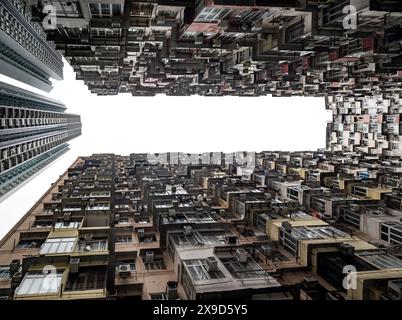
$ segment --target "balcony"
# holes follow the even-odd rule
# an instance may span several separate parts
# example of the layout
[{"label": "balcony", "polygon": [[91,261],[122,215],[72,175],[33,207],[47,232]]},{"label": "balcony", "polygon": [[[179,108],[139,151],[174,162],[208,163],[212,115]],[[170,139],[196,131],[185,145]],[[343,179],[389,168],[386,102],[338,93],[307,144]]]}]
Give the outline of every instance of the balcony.
[{"label": "balcony", "polygon": [[304,17],[302,16],[293,18],[282,30],[284,30],[284,35],[285,43],[292,43],[296,41],[302,40],[303,37],[308,35],[311,31],[312,20],[312,16],[311,14],[309,15]]},{"label": "balcony", "polygon": [[58,298],[61,286],[63,273],[62,271],[58,271],[54,274],[46,274],[41,271],[39,272],[28,272],[24,277],[20,285],[16,289],[14,298],[17,300],[38,299],[56,299]]},{"label": "balcony", "polygon": [[91,232],[91,230],[97,230],[108,229],[110,226],[110,217],[108,213],[103,212],[101,213],[87,213],[84,218],[84,219],[80,228],[81,231]]},{"label": "balcony", "polygon": [[370,10],[378,11],[395,12],[402,12],[402,2],[399,0],[385,0],[387,1],[379,0],[370,0]]},{"label": "balcony", "polygon": [[105,266],[97,266],[95,267],[80,267],[78,272],[74,273],[70,272],[66,284],[65,289],[62,295],[63,299],[71,299],[106,298],[106,278],[107,272]]},{"label": "balcony", "polygon": [[101,211],[110,210],[110,204],[108,203],[93,203],[95,204],[90,204],[86,206],[85,211]]},{"label": "balcony", "polygon": [[41,246],[40,253],[42,255],[51,255],[66,254],[71,253],[74,249],[75,244],[76,242],[76,238],[70,237],[72,238],[51,238],[47,239],[45,243]]},{"label": "balcony", "polygon": [[320,23],[319,22],[320,27],[323,27],[331,25],[337,23],[341,23],[343,18],[347,15],[347,13],[343,13],[343,10],[346,5],[350,5],[350,0],[345,0],[343,1],[337,1],[337,3],[329,5],[323,8],[321,12],[320,13],[319,19]]},{"label": "balcony", "polygon": [[227,6],[253,7],[283,7],[298,8],[302,8],[301,3],[301,1],[295,0],[215,0],[212,2],[216,5]]},{"label": "balcony", "polygon": [[92,240],[85,240],[79,241],[76,248],[76,252],[79,253],[107,253],[108,249],[108,243],[107,239],[96,239]]}]

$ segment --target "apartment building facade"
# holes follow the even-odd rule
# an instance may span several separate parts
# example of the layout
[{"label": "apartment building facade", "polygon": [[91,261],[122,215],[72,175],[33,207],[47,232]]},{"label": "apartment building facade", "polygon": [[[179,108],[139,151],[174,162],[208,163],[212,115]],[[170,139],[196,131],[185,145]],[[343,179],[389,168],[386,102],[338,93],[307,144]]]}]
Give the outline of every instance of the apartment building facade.
[{"label": "apartment building facade", "polygon": [[[398,284],[402,278],[402,252],[399,240],[401,210],[393,206],[401,186],[386,185],[386,176],[393,176],[380,163],[370,172],[374,177],[367,188],[377,191],[356,196],[353,187],[335,185],[325,186],[328,180],[322,180],[319,189],[306,173],[324,167],[338,177],[353,169],[366,167],[363,156],[359,159],[328,151],[306,152],[265,152],[256,153],[255,175],[267,177],[267,183],[261,187],[260,179],[235,176],[233,164],[155,163],[152,156],[144,154],[119,155],[99,154],[80,158],[58,179],[35,205],[0,242],[0,295],[4,299],[109,299],[113,300],[128,299],[265,299],[397,299]],[[351,265],[356,268],[357,287],[343,287],[344,268]],[[384,192],[378,193],[376,182],[382,181]],[[202,155],[194,154],[191,159],[201,161]],[[303,191],[303,196],[294,196],[293,191]],[[359,179],[363,185],[365,177],[359,175],[353,182]],[[299,171],[299,180],[294,176]]]},{"label": "apartment building facade", "polygon": [[370,154],[373,158],[381,155],[398,159],[402,156],[400,115],[401,111],[401,29],[402,9],[400,1],[362,0],[337,0],[331,1],[309,0],[257,1],[211,1],[207,0],[185,1],[78,0],[74,1],[50,0],[38,0],[30,3],[36,20],[43,21],[48,18],[45,8],[51,8],[52,26],[46,29],[47,39],[53,42],[74,69],[77,80],[82,80],[92,93],[100,95],[114,95],[128,92],[135,96],[159,94],[221,96],[227,95],[250,96],[270,95],[275,96],[310,96],[325,97],[326,108],[332,112],[333,118],[327,129],[327,148],[333,151]]}]

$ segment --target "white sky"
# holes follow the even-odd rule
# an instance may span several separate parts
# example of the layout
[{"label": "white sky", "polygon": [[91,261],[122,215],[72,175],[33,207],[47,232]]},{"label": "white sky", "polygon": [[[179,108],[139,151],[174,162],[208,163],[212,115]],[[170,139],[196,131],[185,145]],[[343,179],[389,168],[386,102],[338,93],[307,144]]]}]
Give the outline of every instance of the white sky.
[{"label": "white sky", "polygon": [[[55,83],[54,88],[48,95],[63,102],[67,107],[67,112],[80,114],[83,126],[81,136],[70,142],[70,150],[37,175],[0,204],[0,239],[25,214],[50,186],[74,161],[80,155],[104,152],[126,155],[137,152],[206,152],[221,151],[225,152],[275,150],[314,150],[325,147],[326,124],[331,117],[324,107],[324,98],[284,97],[280,98],[266,97],[176,97],[159,95],[155,97],[134,97],[129,94],[121,94],[117,96],[97,96],[90,93],[81,81],[77,81],[71,68],[65,60],[64,80]],[[0,81],[15,85],[45,95],[46,93],[4,76],[0,75]]]}]

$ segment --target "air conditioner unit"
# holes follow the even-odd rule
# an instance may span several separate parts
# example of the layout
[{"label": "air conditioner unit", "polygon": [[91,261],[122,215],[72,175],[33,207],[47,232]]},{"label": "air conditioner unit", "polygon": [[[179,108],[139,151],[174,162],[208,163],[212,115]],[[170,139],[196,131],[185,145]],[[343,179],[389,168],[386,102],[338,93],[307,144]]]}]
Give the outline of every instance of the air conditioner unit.
[{"label": "air conditioner unit", "polygon": [[143,238],[144,238],[145,232],[145,230],[143,229],[139,229],[137,230],[138,236],[140,239]]},{"label": "air conditioner unit", "polygon": [[351,211],[356,212],[358,212],[360,208],[358,204],[350,204],[350,207]]},{"label": "air conditioner unit", "polygon": [[169,209],[168,214],[169,217],[174,218],[176,217],[176,210],[174,209]]},{"label": "air conditioner unit", "polygon": [[22,273],[20,272],[16,272],[12,277],[12,283],[20,283],[22,280]]},{"label": "air conditioner unit", "polygon": [[190,235],[192,231],[192,227],[189,225],[187,225],[183,227],[184,231],[185,236],[186,235]]},{"label": "air conditioner unit", "polygon": [[389,295],[392,300],[402,300],[402,280],[390,280],[392,281],[388,281],[388,293]]},{"label": "air conditioner unit", "polygon": [[235,235],[227,235],[226,237],[228,245],[229,244],[236,244],[237,242],[237,236]]},{"label": "air conditioner unit", "polygon": [[176,281],[169,281],[167,282],[166,291],[167,299],[170,300],[174,300],[178,298],[177,291],[177,286],[178,286]]},{"label": "air conditioner unit", "polygon": [[350,257],[354,255],[355,249],[352,245],[345,243],[340,243],[339,245],[339,249],[342,255]]},{"label": "air conditioner unit", "polygon": [[71,218],[71,212],[65,212],[63,216],[64,223],[65,222],[69,222]]},{"label": "air conditioner unit", "polygon": [[288,222],[286,221],[282,223],[282,227],[288,232],[290,232],[292,228],[292,225]]},{"label": "air conditioner unit", "polygon": [[214,257],[208,257],[207,259],[207,263],[206,268],[208,272],[215,271],[217,271],[218,268],[217,263],[217,259]]},{"label": "air conditioner unit", "polygon": [[165,16],[161,15],[158,15],[157,18],[157,24],[164,24],[165,22]]},{"label": "air conditioner unit", "polygon": [[20,267],[20,260],[19,260],[15,259],[17,260],[12,260],[9,266],[9,272],[12,276],[15,273],[19,271]]},{"label": "air conditioner unit", "polygon": [[248,254],[246,250],[241,248],[236,250],[236,256],[237,260],[241,263],[247,263],[248,259]]},{"label": "air conditioner unit", "polygon": [[118,266],[119,275],[120,277],[125,278],[131,276],[131,269],[129,264],[122,264]]},{"label": "air conditioner unit", "polygon": [[80,258],[71,258],[70,261],[70,273],[78,273],[79,268]]},{"label": "air conditioner unit", "polygon": [[304,278],[302,284],[305,289],[307,289],[312,290],[317,288],[319,283],[318,282],[313,276],[308,276]]},{"label": "air conditioner unit", "polygon": [[261,248],[265,256],[267,256],[271,255],[272,251],[272,247],[269,245],[262,245]]},{"label": "air conditioner unit", "polygon": [[145,262],[148,263],[152,263],[154,260],[154,252],[152,251],[146,251],[145,256]]},{"label": "air conditioner unit", "polygon": [[197,35],[195,38],[194,44],[195,43],[196,44],[203,44],[204,38],[202,34],[201,35]]},{"label": "air conditioner unit", "polygon": [[93,237],[93,234],[85,234],[84,237],[85,241],[92,241]]},{"label": "air conditioner unit", "polygon": [[221,47],[221,40],[220,39],[216,39],[214,40],[213,41],[213,47],[217,48]]}]

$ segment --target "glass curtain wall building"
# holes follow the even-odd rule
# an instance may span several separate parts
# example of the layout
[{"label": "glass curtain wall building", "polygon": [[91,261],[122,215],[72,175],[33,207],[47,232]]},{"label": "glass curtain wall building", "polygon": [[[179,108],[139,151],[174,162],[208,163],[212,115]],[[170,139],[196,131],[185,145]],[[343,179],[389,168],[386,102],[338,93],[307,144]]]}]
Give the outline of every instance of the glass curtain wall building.
[{"label": "glass curtain wall building", "polygon": [[61,53],[56,51],[54,44],[46,40],[46,35],[43,29],[41,21],[35,20],[32,15],[32,8],[30,2],[15,0],[2,0],[0,3],[0,72],[5,75],[45,91],[50,91],[52,87],[51,78],[58,80],[63,79],[63,65]]},{"label": "glass curtain wall building", "polygon": [[65,113],[65,106],[60,102],[47,97],[0,82],[0,199],[31,176],[37,172],[68,149],[68,141],[81,134],[81,121],[79,115]]},{"label": "glass curtain wall building", "polygon": [[[35,93],[0,82],[0,200],[12,190],[59,156],[68,149],[67,141],[81,134],[81,116],[65,113],[65,106],[60,102]],[[63,64],[61,52],[57,51],[54,44],[48,40],[44,28],[49,26],[43,23],[46,19],[38,20],[35,13],[36,9],[31,5],[36,1],[2,0],[0,4],[0,73],[4,75],[44,91],[49,92],[52,88],[52,79],[57,80],[63,79]]]}]

